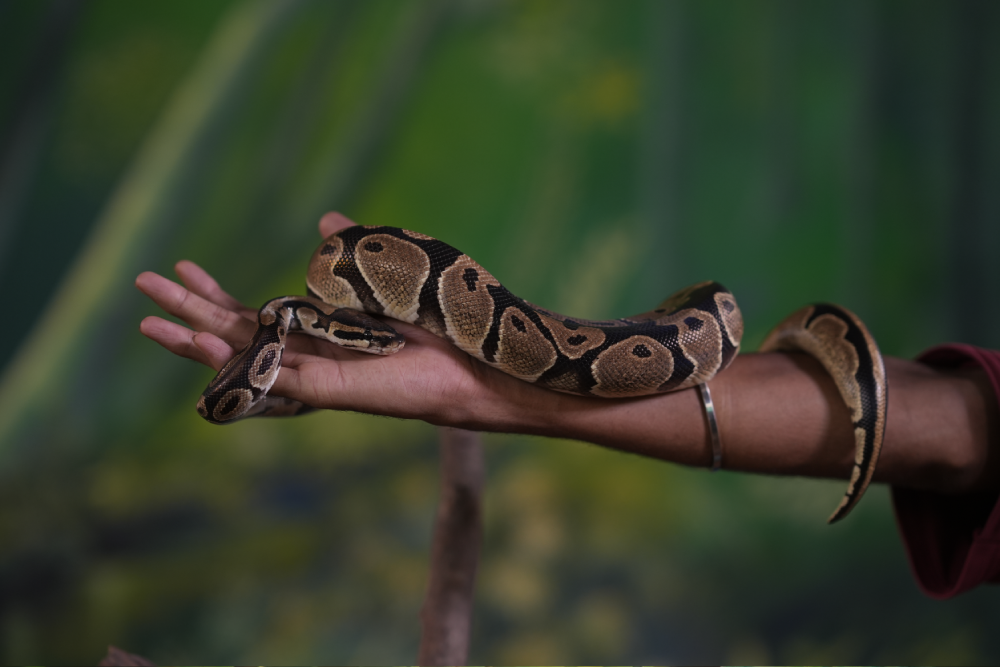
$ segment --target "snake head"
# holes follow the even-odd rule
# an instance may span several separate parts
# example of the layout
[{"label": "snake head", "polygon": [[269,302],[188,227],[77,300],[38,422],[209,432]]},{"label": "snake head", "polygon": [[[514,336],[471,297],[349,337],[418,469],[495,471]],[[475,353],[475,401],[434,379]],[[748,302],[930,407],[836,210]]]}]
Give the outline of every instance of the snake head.
[{"label": "snake head", "polygon": [[345,332],[347,336],[338,331],[333,334],[342,346],[359,351],[379,355],[387,355],[396,353],[403,348],[406,340],[403,336],[387,325],[383,324],[379,329],[366,328],[361,332]]},{"label": "snake head", "polygon": [[328,336],[330,340],[344,347],[363,352],[381,355],[395,354],[405,345],[405,338],[389,325],[365,313],[351,309],[341,308],[333,312],[329,317],[329,325]]}]

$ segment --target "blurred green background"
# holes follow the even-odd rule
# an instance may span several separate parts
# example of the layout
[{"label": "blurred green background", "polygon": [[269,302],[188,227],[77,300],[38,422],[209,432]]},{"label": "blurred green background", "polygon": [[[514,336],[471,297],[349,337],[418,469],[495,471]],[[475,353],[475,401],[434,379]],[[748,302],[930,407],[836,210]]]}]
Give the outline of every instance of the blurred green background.
[{"label": "blurred green background", "polygon": [[[577,317],[613,317],[643,311],[677,288],[708,278],[734,290],[747,320],[744,350],[753,350],[771,326],[804,302],[831,299],[865,318],[886,355],[909,356],[943,340],[1000,345],[1000,271],[989,260],[1000,240],[1000,3],[985,1],[746,2],[650,0],[232,1],[0,0],[0,282],[7,305],[0,346],[0,662],[46,664],[96,661],[110,642],[164,664],[413,663],[432,519],[437,499],[437,435],[430,425],[341,413],[213,427],[198,419],[193,405],[212,372],[169,354],[137,333],[139,320],[157,311],[131,285],[142,269],[165,273],[182,257],[199,262],[249,305],[300,292],[321,213],[337,208],[362,223],[406,227],[441,238],[475,257],[519,296]],[[910,576],[885,488],[875,488],[847,521],[830,528],[823,522],[843,490],[840,482],[708,474],[566,441],[487,435],[486,541],[477,593],[471,663],[996,664],[1000,659],[1000,597],[987,587],[943,603],[923,598]]]}]

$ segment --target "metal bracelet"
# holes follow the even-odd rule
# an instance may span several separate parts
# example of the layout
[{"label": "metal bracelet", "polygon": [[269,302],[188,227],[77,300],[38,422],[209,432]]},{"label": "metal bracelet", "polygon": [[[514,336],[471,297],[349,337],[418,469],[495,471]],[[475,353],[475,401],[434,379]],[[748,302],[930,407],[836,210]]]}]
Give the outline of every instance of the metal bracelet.
[{"label": "metal bracelet", "polygon": [[720,470],[722,466],[722,449],[721,442],[715,410],[710,391],[706,383],[698,385],[700,392],[708,425],[712,446],[712,462],[711,471],[714,472]]}]

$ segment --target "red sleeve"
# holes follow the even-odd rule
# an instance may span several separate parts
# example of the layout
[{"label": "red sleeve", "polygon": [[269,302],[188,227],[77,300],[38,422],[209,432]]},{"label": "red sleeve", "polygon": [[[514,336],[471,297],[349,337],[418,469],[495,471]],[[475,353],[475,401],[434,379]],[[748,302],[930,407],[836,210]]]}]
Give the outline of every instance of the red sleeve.
[{"label": "red sleeve", "polygon": [[[985,583],[1000,583],[1000,492],[953,496],[893,487],[892,495],[897,521],[913,571],[921,589],[929,596],[936,599],[946,599]],[[956,368],[977,365],[985,370],[992,384],[995,397],[1000,397],[1000,353],[958,343],[933,348],[920,355],[919,360],[930,365],[947,368]]]}]

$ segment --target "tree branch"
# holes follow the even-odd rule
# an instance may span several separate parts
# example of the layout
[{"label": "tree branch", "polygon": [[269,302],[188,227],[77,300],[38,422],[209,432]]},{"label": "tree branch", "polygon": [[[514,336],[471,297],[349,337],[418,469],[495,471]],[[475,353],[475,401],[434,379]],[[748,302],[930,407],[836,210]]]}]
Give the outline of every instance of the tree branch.
[{"label": "tree branch", "polygon": [[482,444],[478,433],[452,428],[441,428],[441,494],[433,536],[428,590],[421,612],[422,632],[418,661],[420,665],[467,665],[474,585],[482,536],[481,500],[484,472]]}]

